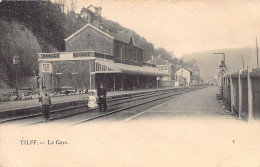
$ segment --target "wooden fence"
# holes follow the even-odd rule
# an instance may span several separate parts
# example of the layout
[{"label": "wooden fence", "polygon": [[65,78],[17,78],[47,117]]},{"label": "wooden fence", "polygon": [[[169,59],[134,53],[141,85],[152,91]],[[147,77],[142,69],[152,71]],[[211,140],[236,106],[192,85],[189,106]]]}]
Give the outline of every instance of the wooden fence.
[{"label": "wooden fence", "polygon": [[249,121],[253,119],[260,119],[260,68],[250,69],[252,68],[247,67],[247,70],[237,70],[239,71],[230,75],[226,74],[223,75],[223,102],[225,106],[233,112],[236,112],[239,116],[239,118],[247,119]]}]

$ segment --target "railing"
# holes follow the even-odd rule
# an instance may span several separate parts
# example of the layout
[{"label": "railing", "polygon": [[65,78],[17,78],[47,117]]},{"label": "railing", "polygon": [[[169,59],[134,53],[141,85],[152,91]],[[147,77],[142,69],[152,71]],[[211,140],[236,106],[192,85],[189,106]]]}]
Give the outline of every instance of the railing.
[{"label": "railing", "polygon": [[238,113],[239,117],[239,118],[248,119],[246,120],[259,119],[260,117],[260,68],[252,69],[248,67],[247,70],[242,71],[241,69],[237,72],[230,75],[224,74],[223,79],[223,100],[224,104],[230,111]]}]

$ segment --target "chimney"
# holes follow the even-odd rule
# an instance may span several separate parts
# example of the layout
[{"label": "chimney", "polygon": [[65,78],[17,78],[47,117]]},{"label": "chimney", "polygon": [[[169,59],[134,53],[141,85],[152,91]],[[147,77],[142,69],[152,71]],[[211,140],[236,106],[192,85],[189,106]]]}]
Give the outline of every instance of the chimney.
[{"label": "chimney", "polygon": [[90,23],[91,23],[91,18],[90,14],[87,14],[87,22]]},{"label": "chimney", "polygon": [[101,16],[101,14],[102,8],[100,7],[95,7],[95,14],[99,16]]},{"label": "chimney", "polygon": [[158,58],[161,58],[161,54],[158,54]]}]

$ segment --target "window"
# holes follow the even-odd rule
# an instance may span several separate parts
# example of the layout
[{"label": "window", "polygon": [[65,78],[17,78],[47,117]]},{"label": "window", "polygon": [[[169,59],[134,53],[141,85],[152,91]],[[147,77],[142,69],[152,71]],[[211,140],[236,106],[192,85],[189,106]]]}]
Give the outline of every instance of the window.
[{"label": "window", "polygon": [[123,56],[122,56],[126,61],[127,59],[127,45],[123,44]]},{"label": "window", "polygon": [[136,48],[133,48],[133,52],[132,53],[133,57],[133,61],[136,61]]},{"label": "window", "polygon": [[121,58],[120,57],[120,46],[119,42],[115,42],[115,50],[114,54],[117,59]]},{"label": "window", "polygon": [[131,46],[128,50],[128,55],[127,53],[128,57],[127,55],[128,58],[127,59],[131,60],[132,58],[131,57],[132,53],[132,49]]}]

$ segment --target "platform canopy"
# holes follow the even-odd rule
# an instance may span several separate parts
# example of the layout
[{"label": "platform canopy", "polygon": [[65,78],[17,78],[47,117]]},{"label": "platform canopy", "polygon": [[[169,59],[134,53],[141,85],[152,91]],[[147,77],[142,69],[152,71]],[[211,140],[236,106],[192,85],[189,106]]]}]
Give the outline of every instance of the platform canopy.
[{"label": "platform canopy", "polygon": [[118,63],[114,63],[113,61],[105,60],[96,60],[95,65],[95,73],[118,73],[137,74],[142,75],[161,76],[171,76],[171,74],[170,73],[166,73],[162,71],[159,71],[159,69],[153,67],[143,66],[130,65],[126,64]]}]

